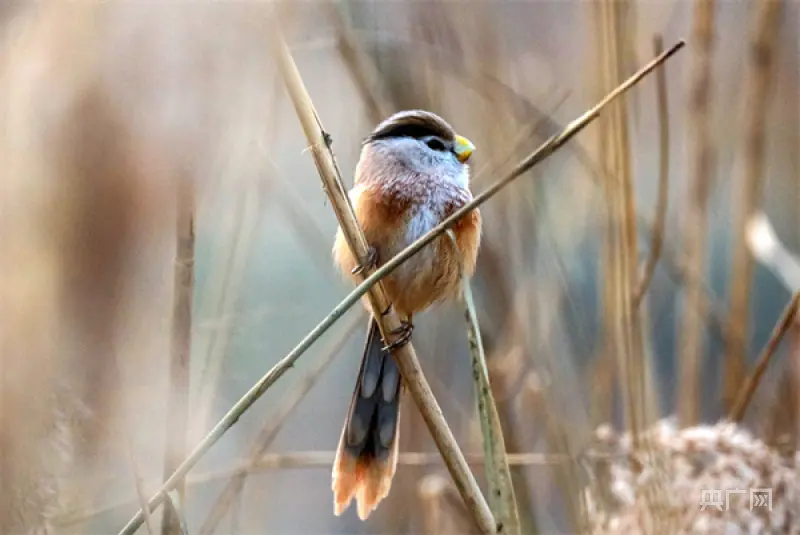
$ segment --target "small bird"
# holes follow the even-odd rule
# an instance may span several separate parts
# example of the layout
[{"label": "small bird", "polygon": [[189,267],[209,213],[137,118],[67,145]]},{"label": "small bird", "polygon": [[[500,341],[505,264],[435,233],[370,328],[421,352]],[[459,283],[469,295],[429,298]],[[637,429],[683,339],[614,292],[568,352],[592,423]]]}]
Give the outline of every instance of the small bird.
[{"label": "small bird", "polygon": [[[452,226],[457,246],[445,235],[432,242],[382,280],[387,299],[400,318],[402,326],[395,334],[400,337],[388,347],[384,346],[376,321],[371,316],[358,379],[338,446],[332,474],[335,515],[340,515],[356,497],[358,517],[364,521],[389,492],[398,457],[400,404],[403,387],[398,369],[389,351],[408,343],[413,329],[412,317],[435,304],[457,296],[460,290],[461,265],[468,276],[474,272],[481,234],[481,216],[476,208]],[[358,281],[356,275],[391,258],[471,200],[468,160],[476,148],[469,140],[456,134],[452,127],[436,114],[421,109],[398,112],[380,123],[364,141],[356,169],[354,185],[349,194],[355,214],[370,246],[368,261],[363,265],[354,257],[340,227],[337,232],[333,249],[334,262],[344,275]]]}]

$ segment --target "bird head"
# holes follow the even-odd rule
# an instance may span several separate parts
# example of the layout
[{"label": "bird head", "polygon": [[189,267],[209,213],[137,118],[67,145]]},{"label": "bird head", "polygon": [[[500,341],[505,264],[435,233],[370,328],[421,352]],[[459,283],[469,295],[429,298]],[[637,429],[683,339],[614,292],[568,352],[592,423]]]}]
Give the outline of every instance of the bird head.
[{"label": "bird head", "polygon": [[376,126],[363,142],[362,158],[381,163],[397,171],[400,166],[407,172],[422,176],[435,176],[453,182],[462,187],[466,187],[468,180],[468,162],[476,147],[467,139],[457,134],[451,125],[434,113],[422,110],[408,110],[394,114]]}]

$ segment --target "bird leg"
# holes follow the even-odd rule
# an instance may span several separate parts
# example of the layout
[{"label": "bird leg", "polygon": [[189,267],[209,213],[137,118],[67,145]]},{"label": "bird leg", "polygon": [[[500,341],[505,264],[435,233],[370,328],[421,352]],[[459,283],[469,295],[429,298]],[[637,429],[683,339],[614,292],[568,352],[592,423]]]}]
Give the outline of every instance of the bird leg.
[{"label": "bird leg", "polygon": [[364,262],[357,265],[351,270],[351,274],[357,275],[373,268],[377,266],[378,254],[376,248],[369,244],[367,251],[366,257]]},{"label": "bird leg", "polygon": [[[390,334],[395,335],[399,335],[399,337],[393,342],[384,347],[384,351],[392,351],[409,343],[414,327],[410,319],[406,321],[401,320],[399,327],[390,331]],[[391,309],[387,309],[387,311]]]}]

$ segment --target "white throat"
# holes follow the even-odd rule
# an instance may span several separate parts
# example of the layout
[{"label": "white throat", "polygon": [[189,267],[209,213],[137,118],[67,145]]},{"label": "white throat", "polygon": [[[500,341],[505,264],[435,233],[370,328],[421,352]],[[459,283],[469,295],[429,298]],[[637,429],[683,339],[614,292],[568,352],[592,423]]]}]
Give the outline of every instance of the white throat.
[{"label": "white throat", "polygon": [[465,190],[469,190],[469,168],[466,166],[462,166],[459,173],[452,175],[448,175],[447,179],[453,184]]}]

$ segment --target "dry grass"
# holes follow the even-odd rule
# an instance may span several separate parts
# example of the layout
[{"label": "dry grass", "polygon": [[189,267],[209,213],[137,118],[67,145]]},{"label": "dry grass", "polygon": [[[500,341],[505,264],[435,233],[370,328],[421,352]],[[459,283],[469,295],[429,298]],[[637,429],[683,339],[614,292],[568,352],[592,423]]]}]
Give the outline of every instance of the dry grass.
[{"label": "dry grass", "polygon": [[716,149],[711,127],[712,85],[712,54],[715,42],[714,12],[716,4],[715,0],[695,0],[694,5],[692,40],[696,51],[692,59],[693,63],[689,93],[690,123],[688,148],[690,152],[691,163],[689,204],[683,216],[683,248],[687,257],[687,269],[693,274],[684,284],[684,307],[682,318],[680,360],[681,376],[676,396],[680,399],[678,410],[681,423],[688,426],[698,422],[700,415],[700,375],[702,358],[705,353],[705,307],[701,304],[704,294],[702,284],[707,272],[707,238],[709,218],[707,209],[708,199],[713,184]]},{"label": "dry grass", "polygon": [[[795,21],[800,8],[792,2],[551,2],[389,3],[383,2],[293,3],[280,24],[311,98],[331,137],[345,186],[349,185],[361,138],[377,120],[398,109],[422,106],[443,115],[477,144],[472,182],[486,223],[478,269],[470,285],[496,411],[506,460],[485,464],[461,306],[443,306],[419,318],[413,345],[446,433],[433,441],[416,409],[406,407],[397,480],[388,498],[366,524],[330,513],[330,463],[349,397],[360,341],[335,324],[379,276],[352,291],[329,266],[337,203],[328,200],[311,165],[311,152],[274,62],[269,4],[29,3],[23,0],[0,7],[0,174],[0,533],[18,535],[49,526],[58,534],[107,533],[182,529],[157,511],[125,525],[146,498],[159,505],[170,488],[189,533],[462,533],[495,529],[491,514],[475,514],[486,491],[500,487],[517,504],[521,534],[567,532],[720,533],[720,519],[767,533],[800,529],[793,515],[710,515],[699,512],[700,486],[772,484],[790,506],[798,495],[790,484],[798,433],[796,283],[797,230],[777,198],[796,183],[781,137],[798,106],[770,94],[797,94]],[[652,57],[652,33],[662,34],[667,47],[686,36],[686,51],[609,108],[591,129],[572,121]],[[723,482],[687,453],[692,443],[736,472]],[[759,210],[770,215],[772,249],[746,239]],[[625,431],[602,453],[592,429],[602,423]],[[446,464],[436,450],[444,445],[463,456]],[[678,516],[662,515],[675,496],[682,498]],[[455,485],[448,474],[455,467],[471,483]],[[677,476],[687,465],[699,470],[692,479]],[[197,241],[188,248],[189,213]],[[502,503],[486,499],[498,519]],[[680,425],[655,422],[674,414]],[[329,348],[314,341],[330,335]]]},{"label": "dry grass", "polygon": [[753,27],[749,41],[749,61],[747,66],[746,89],[743,104],[746,114],[743,143],[744,169],[741,186],[732,204],[738,208],[734,213],[736,230],[730,279],[731,296],[729,320],[733,331],[738,335],[727,349],[728,366],[723,394],[726,407],[732,407],[737,397],[736,393],[747,369],[746,360],[749,341],[749,320],[753,275],[755,263],[747,244],[747,224],[760,207],[763,188],[766,150],[767,113],[774,68],[779,19],[782,9],[782,2],[778,0],[766,0],[758,4],[754,11]]}]

